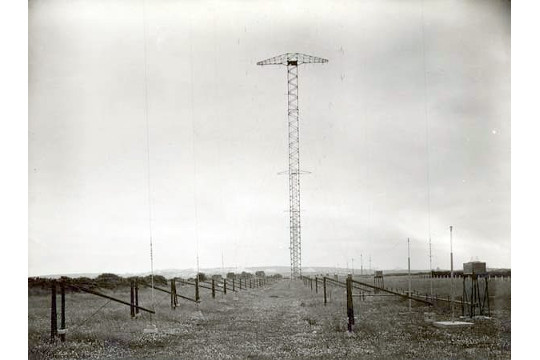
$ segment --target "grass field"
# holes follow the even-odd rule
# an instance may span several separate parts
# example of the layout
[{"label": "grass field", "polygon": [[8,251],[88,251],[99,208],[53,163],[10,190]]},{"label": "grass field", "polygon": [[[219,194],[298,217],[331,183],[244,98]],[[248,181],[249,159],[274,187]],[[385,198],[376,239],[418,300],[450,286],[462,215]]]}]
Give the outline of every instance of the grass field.
[{"label": "grass field", "polygon": [[[29,296],[28,335],[30,359],[122,358],[157,359],[435,359],[510,359],[510,282],[490,283],[498,301],[493,309],[491,319],[474,320],[474,327],[450,330],[437,328],[424,321],[423,313],[431,309],[413,302],[413,311],[408,313],[408,301],[395,297],[371,297],[362,302],[355,298],[355,311],[356,323],[353,333],[348,333],[344,289],[328,287],[328,304],[324,307],[322,292],[316,293],[299,281],[281,280],[267,286],[224,295],[218,292],[213,300],[210,291],[201,289],[201,304],[196,304],[182,301],[176,310],[170,310],[170,296],[156,291],[156,316],[144,315],[131,320],[128,307],[89,294],[73,293],[66,294],[67,339],[65,343],[50,344],[50,296],[46,294]],[[438,319],[448,320],[450,308],[446,305],[434,308]],[[142,289],[140,295],[140,306],[150,307],[150,290]],[[129,289],[105,293],[129,301]],[[159,330],[158,334],[143,334],[143,329],[154,322]],[[193,297],[193,286],[178,287],[178,293]],[[418,280],[417,286],[429,284],[428,279]]]}]

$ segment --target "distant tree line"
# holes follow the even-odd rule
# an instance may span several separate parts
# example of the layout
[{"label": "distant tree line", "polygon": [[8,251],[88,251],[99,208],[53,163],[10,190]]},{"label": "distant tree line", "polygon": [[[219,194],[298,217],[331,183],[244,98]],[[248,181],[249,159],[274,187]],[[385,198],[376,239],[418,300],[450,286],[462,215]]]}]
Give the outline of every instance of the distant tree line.
[{"label": "distant tree line", "polygon": [[[82,277],[72,278],[63,276],[58,279],[54,279],[38,277],[28,277],[28,286],[29,294],[35,294],[44,292],[49,290],[53,280],[60,281],[64,281],[70,284],[90,289],[118,289],[128,287],[130,287],[131,281],[135,280],[140,283],[151,284],[151,277],[150,275],[142,277],[123,277],[110,273],[104,273],[94,278]],[[154,275],[154,286],[167,285],[167,279],[160,275]],[[70,291],[78,291],[74,289],[70,289]]]},{"label": "distant tree line", "polygon": [[[134,277],[124,277],[111,273],[103,273],[95,278],[83,277],[69,278],[71,277],[62,277],[58,279],[54,279],[38,277],[28,277],[28,287],[29,295],[36,294],[41,294],[49,291],[51,284],[53,280],[60,281],[64,281],[70,284],[94,290],[105,289],[112,290],[130,287],[131,281],[135,280],[140,284],[142,283],[151,284],[151,276],[149,275],[142,277],[132,276]],[[226,278],[230,280],[235,279],[263,278],[268,277],[278,279],[283,277],[279,274],[268,276],[262,271],[257,271],[255,274],[244,271],[238,274],[232,272],[226,273]],[[199,281],[207,281],[211,279],[218,281],[223,281],[222,275],[213,275],[209,276],[199,271],[198,275]],[[164,276],[158,275],[154,275],[154,286],[165,286],[169,283]],[[187,280],[194,281],[194,277]],[[72,289],[69,291],[78,291]]]}]

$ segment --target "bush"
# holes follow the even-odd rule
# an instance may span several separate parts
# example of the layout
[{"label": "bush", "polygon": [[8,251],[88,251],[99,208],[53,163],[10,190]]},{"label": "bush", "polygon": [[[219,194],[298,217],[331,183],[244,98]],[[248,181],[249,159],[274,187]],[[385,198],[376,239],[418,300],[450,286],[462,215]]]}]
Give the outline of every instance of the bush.
[{"label": "bush", "polygon": [[117,275],[110,273],[104,273],[100,275],[95,279],[95,281],[96,285],[102,288],[113,289],[117,288],[123,285],[127,285],[127,280]]},{"label": "bush", "polygon": [[253,274],[243,271],[240,275],[240,278],[243,279],[248,279],[253,277]]},{"label": "bush", "polygon": [[[168,284],[167,280],[164,276],[158,275],[154,275],[153,277],[155,286],[163,285],[167,285]],[[143,278],[144,282],[148,284],[149,286],[151,283],[152,279],[151,275],[147,275],[147,276]]]}]

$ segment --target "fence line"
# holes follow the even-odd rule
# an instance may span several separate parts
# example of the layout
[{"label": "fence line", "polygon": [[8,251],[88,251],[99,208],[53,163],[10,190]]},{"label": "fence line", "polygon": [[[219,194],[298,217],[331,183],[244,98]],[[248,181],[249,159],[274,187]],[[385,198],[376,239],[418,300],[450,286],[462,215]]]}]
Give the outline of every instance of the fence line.
[{"label": "fence line", "polygon": [[[68,283],[64,279],[60,283],[61,307],[60,329],[58,329],[57,312],[57,280],[51,281],[51,295],[50,340],[53,344],[56,340],[56,337],[60,337],[61,342],[65,341],[67,329],[66,324],[65,310],[66,306],[65,297],[65,288],[68,287],[74,290],[98,296],[130,307],[130,314],[133,319],[141,310],[155,315],[155,311],[140,306],[138,296],[139,284],[149,288],[164,292],[171,295],[171,309],[174,310],[178,304],[177,299],[179,298],[200,304],[199,288],[201,287],[212,291],[212,297],[215,298],[215,290],[220,291],[225,295],[227,292],[227,279],[223,279],[223,284],[216,284],[215,278],[211,280],[211,286],[201,285],[197,277],[194,283],[178,278],[182,285],[195,285],[195,299],[184,296],[177,293],[176,284],[177,278],[171,280],[171,291],[166,289],[133,280],[130,283],[130,302],[125,301],[78,285]],[[258,288],[273,282],[268,282],[266,278],[249,279],[249,288]],[[232,279],[232,291],[237,293],[235,279]],[[247,279],[244,279],[244,290],[247,290]],[[242,288],[242,279],[239,279],[240,290]]]}]

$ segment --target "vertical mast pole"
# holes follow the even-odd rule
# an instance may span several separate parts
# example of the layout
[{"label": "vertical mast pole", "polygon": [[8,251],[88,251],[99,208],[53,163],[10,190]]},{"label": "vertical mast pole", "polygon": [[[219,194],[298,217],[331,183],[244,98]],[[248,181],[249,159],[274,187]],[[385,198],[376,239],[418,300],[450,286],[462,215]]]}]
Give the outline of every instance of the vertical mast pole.
[{"label": "vertical mast pole", "polygon": [[453,246],[452,231],[453,227],[451,226],[449,227],[450,231],[450,249],[451,273],[451,294],[452,314],[452,322],[454,322],[454,281],[453,260]]},{"label": "vertical mast pole", "polygon": [[287,53],[257,62],[257,65],[286,65],[287,69],[288,103],[288,129],[289,151],[289,198],[290,236],[291,279],[302,277],[301,266],[301,247],[300,194],[300,178],[299,125],[298,90],[298,66],[302,64],[311,63],[325,63],[329,60],[300,53]]},{"label": "vertical mast pole", "polygon": [[407,241],[408,249],[408,287],[409,305],[409,313],[411,310],[411,301],[412,303],[411,296],[411,280],[410,261],[410,241],[408,237]]}]

